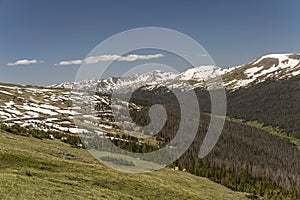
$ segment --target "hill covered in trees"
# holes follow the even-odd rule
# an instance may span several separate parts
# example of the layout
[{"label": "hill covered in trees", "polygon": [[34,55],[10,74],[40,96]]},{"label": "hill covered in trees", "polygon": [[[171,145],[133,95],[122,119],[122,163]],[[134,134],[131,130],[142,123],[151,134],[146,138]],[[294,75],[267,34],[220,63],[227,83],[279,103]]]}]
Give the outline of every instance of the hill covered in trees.
[{"label": "hill covered in trees", "polygon": [[[224,128],[218,142],[210,154],[203,159],[197,157],[211,117],[210,112],[210,101],[208,91],[201,89],[196,89],[202,113],[198,133],[193,143],[186,153],[182,156],[171,166],[179,166],[180,169],[185,169],[189,172],[197,175],[206,177],[235,190],[247,192],[270,199],[271,198],[289,198],[296,199],[300,198],[299,188],[300,184],[300,164],[299,160],[300,156],[299,146],[297,146],[289,140],[289,138],[279,134],[274,134],[273,131],[278,129],[279,124],[276,122],[280,121],[284,125],[286,121],[297,127],[296,117],[292,117],[298,115],[297,108],[292,109],[295,101],[289,105],[287,101],[293,101],[288,95],[291,91],[284,88],[286,84],[290,86],[292,81],[294,81],[294,86],[287,87],[297,91],[297,81],[292,79],[288,80],[282,80],[285,84],[270,81],[244,89],[237,90],[233,92],[228,92],[228,116],[239,118],[241,120],[226,120]],[[138,104],[142,105],[146,108],[157,103],[163,104],[168,111],[169,117],[165,127],[161,130],[157,136],[157,140],[163,141],[161,147],[166,144],[175,136],[180,120],[180,108],[172,93],[167,92],[165,88],[158,88],[152,91],[141,90],[135,93],[132,101]],[[137,114],[131,113],[133,118],[140,124],[147,124],[147,108],[142,113]],[[265,89],[266,93],[274,93],[277,95],[267,95],[264,93],[254,93],[256,87],[268,89],[268,84],[275,84],[276,91]],[[265,122],[263,116],[267,119],[269,114],[274,114],[274,119],[279,119],[270,124],[271,120]],[[263,124],[269,125],[269,127],[263,126],[261,127],[249,122],[256,120]],[[290,111],[280,119],[280,116],[285,109]],[[259,109],[262,105],[263,112],[258,112],[254,109]],[[283,103],[283,107],[276,112],[276,109]],[[281,95],[282,99],[277,100],[278,95]],[[297,92],[289,95],[297,96]],[[239,102],[239,96],[243,101]],[[291,129],[283,129],[287,132]],[[148,100],[142,101],[143,97]],[[155,94],[151,96],[151,91]],[[261,98],[259,101],[255,98]],[[280,126],[281,129],[286,126]],[[272,109],[269,113],[268,109]]]}]

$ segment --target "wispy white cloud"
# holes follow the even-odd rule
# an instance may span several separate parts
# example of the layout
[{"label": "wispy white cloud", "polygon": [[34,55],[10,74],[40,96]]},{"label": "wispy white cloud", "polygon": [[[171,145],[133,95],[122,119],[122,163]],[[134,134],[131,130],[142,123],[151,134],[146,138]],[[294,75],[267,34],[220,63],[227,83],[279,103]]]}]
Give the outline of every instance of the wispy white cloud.
[{"label": "wispy white cloud", "polygon": [[162,57],[165,55],[161,54],[157,54],[141,55],[132,54],[124,56],[114,55],[108,55],[92,56],[85,58],[87,59],[81,60],[77,60],[61,61],[54,65],[76,65],[84,63],[87,64],[95,64],[99,62],[106,61],[124,61],[131,62],[139,60],[148,60]]},{"label": "wispy white cloud", "polygon": [[87,64],[93,64],[103,61],[110,61],[117,60],[122,56],[114,55],[101,55],[99,56],[92,56],[88,57],[83,61]]},{"label": "wispy white cloud", "polygon": [[125,56],[121,56],[121,57],[117,59],[120,61],[129,61],[144,60],[148,60],[158,58],[163,57],[163,54],[159,54],[145,55],[138,55],[132,54],[134,55],[130,55],[123,57]]},{"label": "wispy white cloud", "polygon": [[82,64],[82,60],[71,60],[67,61],[61,61],[58,63],[54,65],[62,65],[60,66],[67,65],[77,65]]},{"label": "wispy white cloud", "polygon": [[32,60],[27,59],[24,59],[20,60],[16,60],[18,61],[8,63],[7,66],[11,66],[22,65],[27,65],[41,63],[45,62],[41,60],[42,61],[39,61],[35,59],[30,59]]}]

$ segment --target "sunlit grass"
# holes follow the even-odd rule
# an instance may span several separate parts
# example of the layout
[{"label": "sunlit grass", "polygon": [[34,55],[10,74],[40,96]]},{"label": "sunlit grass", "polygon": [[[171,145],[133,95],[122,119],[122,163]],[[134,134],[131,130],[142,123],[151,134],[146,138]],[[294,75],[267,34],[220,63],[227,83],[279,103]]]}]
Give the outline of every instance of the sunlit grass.
[{"label": "sunlit grass", "polygon": [[58,140],[51,140],[47,139],[41,140],[31,137],[27,137],[0,132],[0,199],[245,199],[245,194],[234,192],[225,187],[203,178],[194,176],[188,173],[169,169],[164,169],[150,173],[136,174],[125,173],[119,172],[98,163],[86,150],[72,147]]}]

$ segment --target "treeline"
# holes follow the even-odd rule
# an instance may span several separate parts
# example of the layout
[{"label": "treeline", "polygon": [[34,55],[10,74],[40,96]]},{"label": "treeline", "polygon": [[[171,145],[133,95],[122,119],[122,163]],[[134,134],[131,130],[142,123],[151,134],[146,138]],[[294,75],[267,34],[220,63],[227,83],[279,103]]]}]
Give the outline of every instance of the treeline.
[{"label": "treeline", "polygon": [[12,126],[8,126],[4,124],[0,124],[0,129],[4,131],[12,134],[25,136],[29,137],[33,137],[39,139],[60,139],[60,140],[73,146],[74,147],[82,147],[82,144],[80,138],[77,134],[68,133],[56,131],[46,131],[37,129],[21,127],[21,126],[17,124],[13,124]]},{"label": "treeline", "polygon": [[21,127],[21,126],[17,124],[11,125],[13,126],[8,126],[4,124],[0,124],[0,130],[13,134],[28,137],[33,137],[39,139],[58,139],[65,143],[69,144],[73,147],[80,148],[84,148],[88,147],[89,148],[100,149],[102,148],[95,146],[107,142],[111,142],[115,145],[121,148],[130,152],[138,152],[136,153],[150,152],[155,150],[158,148],[148,144],[139,142],[138,138],[128,135],[122,135],[117,134],[107,133],[105,135],[107,139],[103,140],[98,137],[95,138],[102,141],[97,141],[92,138],[89,140],[89,145],[84,145],[82,141],[88,141],[87,139],[82,139],[78,134],[68,133],[70,132],[51,131],[37,130],[39,129]]}]

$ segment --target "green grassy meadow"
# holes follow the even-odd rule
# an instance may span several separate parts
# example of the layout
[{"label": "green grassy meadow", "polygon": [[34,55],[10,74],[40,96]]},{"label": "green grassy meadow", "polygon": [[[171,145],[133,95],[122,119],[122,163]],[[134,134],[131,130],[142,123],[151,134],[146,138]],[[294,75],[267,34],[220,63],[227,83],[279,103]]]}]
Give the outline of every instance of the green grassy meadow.
[{"label": "green grassy meadow", "polygon": [[42,140],[34,138],[10,134],[2,131],[0,134],[0,199],[246,199],[246,194],[235,192],[205,178],[198,177],[185,172],[171,170],[167,168],[154,172],[135,174],[120,172],[116,171],[101,164],[90,155],[86,150],[78,148],[74,148],[69,145],[58,140],[54,140],[46,139]]}]

